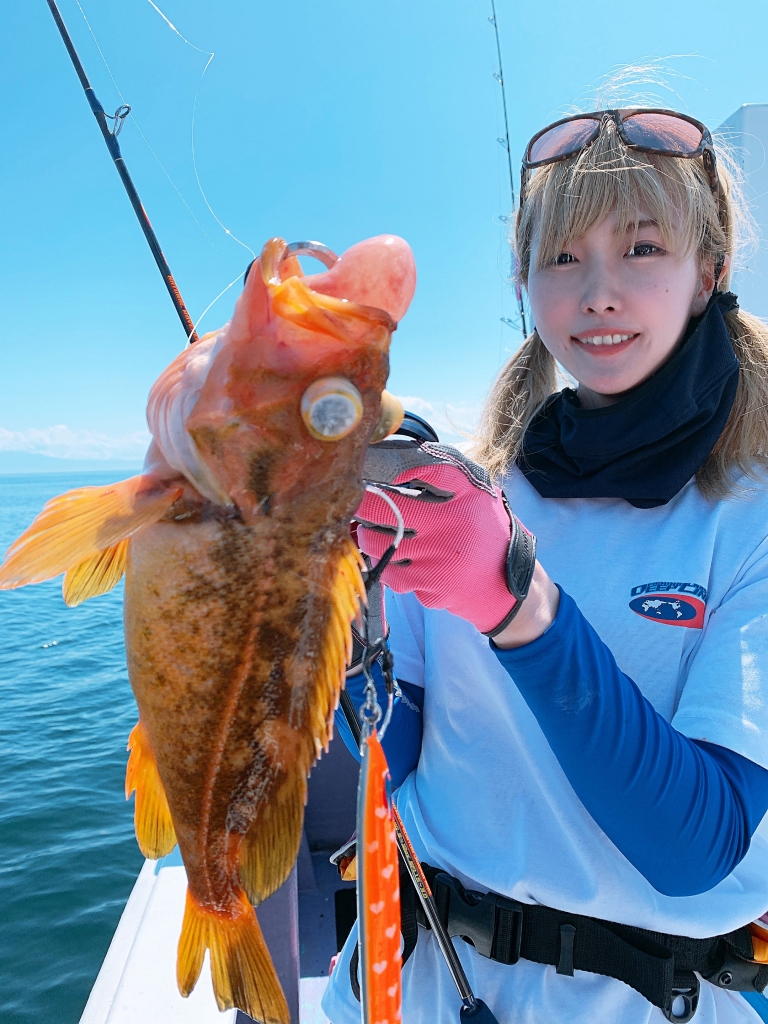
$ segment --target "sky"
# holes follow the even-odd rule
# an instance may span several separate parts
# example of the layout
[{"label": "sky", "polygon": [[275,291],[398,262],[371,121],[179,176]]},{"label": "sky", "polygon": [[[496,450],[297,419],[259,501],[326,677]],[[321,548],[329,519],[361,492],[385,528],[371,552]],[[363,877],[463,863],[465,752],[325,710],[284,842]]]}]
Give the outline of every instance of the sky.
[{"label": "sky", "polygon": [[[60,8],[99,98],[109,112],[125,100],[133,109],[119,138],[125,159],[192,315],[196,321],[271,236],[322,241],[338,252],[366,237],[385,232],[403,235],[414,249],[420,279],[414,301],[393,339],[390,389],[436,423],[446,439],[470,427],[496,371],[520,343],[520,332],[502,321],[516,318],[506,237],[511,204],[505,152],[497,141],[504,124],[489,0],[294,0],[291,4],[243,0],[89,0],[60,0]],[[184,336],[44,0],[0,5],[0,37],[5,43],[0,69],[0,455],[56,456],[74,460],[140,461],[147,439],[144,413],[149,386],[184,345]],[[763,0],[731,0],[726,11],[716,0],[556,1],[529,4],[497,0],[515,177],[525,142],[534,132],[578,104],[587,106],[605,78],[623,66],[667,58],[668,88],[656,90],[655,102],[689,112],[716,128],[743,103],[768,101],[764,48],[768,30],[768,7]],[[204,315],[199,329],[213,330],[228,319],[241,285],[237,283]]]}]

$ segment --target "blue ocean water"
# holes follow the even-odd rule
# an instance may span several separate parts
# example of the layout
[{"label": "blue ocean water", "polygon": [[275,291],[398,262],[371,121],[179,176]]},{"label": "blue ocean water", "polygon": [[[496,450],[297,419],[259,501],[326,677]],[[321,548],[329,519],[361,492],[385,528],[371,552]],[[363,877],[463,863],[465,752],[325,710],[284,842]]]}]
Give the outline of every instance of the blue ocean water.
[{"label": "blue ocean water", "polygon": [[[15,591],[0,592],[0,1021],[4,1024],[37,1024],[45,1019],[67,1024],[77,1023],[143,859],[133,838],[132,810],[123,793],[127,738],[137,716],[127,677],[122,630],[122,586],[75,609],[64,606],[60,579]],[[43,476],[0,476],[0,553],[26,527],[48,499],[73,487],[112,482],[121,474],[81,473]]]}]

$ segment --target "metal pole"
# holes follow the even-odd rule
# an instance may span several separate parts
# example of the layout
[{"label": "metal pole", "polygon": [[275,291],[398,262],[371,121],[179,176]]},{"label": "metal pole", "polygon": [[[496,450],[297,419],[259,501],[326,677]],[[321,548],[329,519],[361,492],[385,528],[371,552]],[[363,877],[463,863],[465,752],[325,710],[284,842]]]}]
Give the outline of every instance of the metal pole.
[{"label": "metal pole", "polygon": [[[498,140],[506,150],[508,171],[511,199],[511,212],[514,217],[515,198],[514,177],[512,164],[505,82],[503,70],[501,45],[495,5],[495,0],[491,0],[492,16],[488,19],[494,29],[499,70],[494,76],[497,80],[501,88],[505,137]],[[519,287],[516,281],[517,296],[523,339],[527,337],[527,331],[524,302]]]},{"label": "metal pole", "polygon": [[106,144],[164,281],[169,294],[189,341],[194,342],[198,340],[194,324],[185,304],[123,159],[117,138],[122,122],[131,109],[123,107],[115,114],[115,129],[110,129],[106,114],[91,85],[58,8],[56,0],[46,0]]}]

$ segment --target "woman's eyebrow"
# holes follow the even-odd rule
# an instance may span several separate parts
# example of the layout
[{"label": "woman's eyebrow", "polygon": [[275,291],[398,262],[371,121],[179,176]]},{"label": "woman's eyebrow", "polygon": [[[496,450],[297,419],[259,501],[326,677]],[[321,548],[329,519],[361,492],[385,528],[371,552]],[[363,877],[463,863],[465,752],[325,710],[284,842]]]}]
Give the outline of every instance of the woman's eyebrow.
[{"label": "woman's eyebrow", "polygon": [[[634,224],[629,225],[622,234],[636,233],[642,230],[650,228],[659,228],[659,224],[654,220],[649,218],[638,221]],[[617,233],[621,234],[623,232],[619,231]]]}]

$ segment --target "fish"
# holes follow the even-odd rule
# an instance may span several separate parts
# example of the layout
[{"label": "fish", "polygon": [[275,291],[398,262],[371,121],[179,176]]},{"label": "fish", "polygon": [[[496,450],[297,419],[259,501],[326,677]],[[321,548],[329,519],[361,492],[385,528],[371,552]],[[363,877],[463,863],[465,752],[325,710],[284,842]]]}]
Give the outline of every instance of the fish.
[{"label": "fish", "polygon": [[389,790],[389,771],[381,743],[375,728],[361,743],[362,759],[358,793],[357,828],[358,871],[357,880],[362,1020],[364,1024],[398,1024],[402,1018],[401,958],[400,949],[400,896],[398,851],[393,811]]},{"label": "fish", "polygon": [[287,879],[299,850],[309,771],[332,736],[332,719],[351,650],[351,622],[360,616],[365,597],[361,557],[350,537],[350,522],[364,492],[363,464],[367,446],[398,427],[403,408],[386,390],[391,334],[411,303],[417,277],[413,255],[404,239],[387,234],[352,245],[327,271],[307,277],[282,238],[270,239],[253,265],[229,323],[182,351],[151,388],[146,415],[152,438],[142,474],[109,486],[78,488],[51,500],[9,549],[0,570],[0,589],[10,589],[63,575],[63,599],[72,606],[111,589],[125,575],[124,620],[128,672],[140,717],[130,736],[125,795],[135,794],[134,819],[138,844],[147,858],[163,857],[178,844],[189,881],[177,957],[177,983],[183,997],[193,991],[208,950],[217,1006],[242,1010],[263,1024],[291,1024],[287,1006],[254,910]]}]

